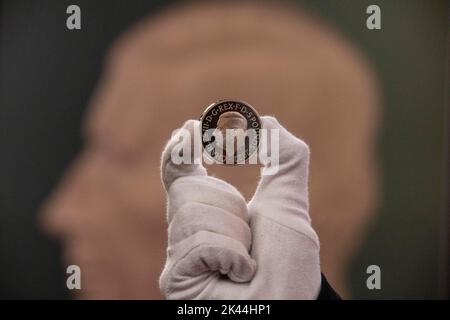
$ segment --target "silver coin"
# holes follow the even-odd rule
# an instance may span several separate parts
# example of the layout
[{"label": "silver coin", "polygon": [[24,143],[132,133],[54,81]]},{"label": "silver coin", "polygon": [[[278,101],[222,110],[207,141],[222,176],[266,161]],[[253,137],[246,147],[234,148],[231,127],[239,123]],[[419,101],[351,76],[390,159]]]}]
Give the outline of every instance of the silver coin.
[{"label": "silver coin", "polygon": [[201,123],[202,139],[203,147],[207,155],[214,163],[223,164],[245,164],[249,158],[253,156],[258,150],[260,138],[261,120],[256,110],[246,102],[234,100],[220,100],[207,107],[200,118]]}]

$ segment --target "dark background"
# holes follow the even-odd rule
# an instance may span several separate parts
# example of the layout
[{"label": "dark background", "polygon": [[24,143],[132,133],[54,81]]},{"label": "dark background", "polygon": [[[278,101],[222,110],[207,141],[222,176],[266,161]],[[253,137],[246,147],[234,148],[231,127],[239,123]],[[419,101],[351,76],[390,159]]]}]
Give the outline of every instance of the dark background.
[{"label": "dark background", "polygon": [[[60,267],[58,246],[42,235],[36,227],[37,209],[81,146],[80,121],[101,72],[103,57],[115,38],[136,20],[164,6],[167,1],[132,0],[94,1],[18,1],[1,1],[0,46],[0,298],[66,298],[64,270]],[[447,94],[448,3],[444,1],[311,1],[303,1],[307,8],[327,19],[364,51],[378,72],[384,95],[383,125],[380,143],[380,157],[383,170],[383,201],[378,219],[352,269],[352,290],[355,298],[436,298],[445,296],[448,247],[443,246],[448,229],[446,222],[445,165]],[[382,273],[382,291],[369,291],[366,287],[366,267],[371,264],[381,265]],[[382,11],[382,30],[370,31],[365,27],[366,9],[369,4],[378,4]],[[82,13],[82,30],[70,31],[66,28],[66,8],[71,4],[80,5]]]}]

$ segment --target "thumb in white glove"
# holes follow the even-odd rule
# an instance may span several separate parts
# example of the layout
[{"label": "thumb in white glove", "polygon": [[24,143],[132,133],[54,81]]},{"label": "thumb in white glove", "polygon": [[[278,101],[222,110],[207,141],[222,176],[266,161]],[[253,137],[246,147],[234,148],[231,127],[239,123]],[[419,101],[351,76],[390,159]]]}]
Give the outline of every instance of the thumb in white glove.
[{"label": "thumb in white glove", "polygon": [[[262,117],[263,129],[279,129],[279,169],[275,175],[267,174],[270,170],[263,168],[261,181],[253,198],[248,205],[240,193],[231,185],[219,179],[207,175],[206,170],[197,159],[192,158],[192,164],[176,164],[171,161],[171,155],[179,143],[179,135],[171,139],[163,152],[161,171],[163,183],[168,195],[169,246],[166,264],[160,279],[160,287],[168,299],[313,299],[317,297],[320,287],[319,245],[317,237],[311,226],[308,211],[308,193],[307,189],[308,175],[309,151],[306,144],[292,135],[272,117]],[[191,138],[200,133],[198,121],[190,120],[182,128],[191,132]],[[261,144],[267,145],[270,153],[270,143],[262,139]],[[195,147],[202,148],[189,141],[184,141]],[[201,156],[200,150],[191,154]]]}]

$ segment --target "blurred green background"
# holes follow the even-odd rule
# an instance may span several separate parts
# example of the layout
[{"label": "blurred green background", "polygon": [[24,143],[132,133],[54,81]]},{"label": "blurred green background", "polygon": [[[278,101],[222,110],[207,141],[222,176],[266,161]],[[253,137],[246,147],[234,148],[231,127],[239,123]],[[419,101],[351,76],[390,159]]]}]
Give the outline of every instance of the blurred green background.
[{"label": "blurred green background", "polygon": [[[447,199],[444,187],[447,177],[445,154],[446,140],[447,100],[447,59],[449,10],[447,1],[402,0],[388,1],[323,1],[302,1],[309,9],[333,23],[364,52],[374,66],[381,83],[384,101],[383,117],[379,147],[383,179],[381,211],[360,253],[354,261],[351,276],[353,297],[364,299],[410,299],[445,298],[447,285],[444,273],[448,272],[443,255],[448,253],[444,243],[448,225],[445,220]],[[366,267],[372,264],[380,265],[381,271],[381,290],[367,290],[366,285]],[[367,17],[366,8],[374,3],[381,8],[381,30],[368,30],[365,26]]]}]

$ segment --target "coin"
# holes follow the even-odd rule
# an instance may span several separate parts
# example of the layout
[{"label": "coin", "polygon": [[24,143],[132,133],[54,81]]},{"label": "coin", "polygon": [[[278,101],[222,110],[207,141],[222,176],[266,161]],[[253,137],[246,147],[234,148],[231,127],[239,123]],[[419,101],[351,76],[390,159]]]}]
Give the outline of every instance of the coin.
[{"label": "coin", "polygon": [[203,147],[206,152],[207,157],[215,163],[222,164],[245,164],[247,160],[257,152],[259,144],[260,138],[261,121],[257,112],[252,106],[245,102],[236,100],[220,100],[208,106],[203,113],[200,119],[201,125]]}]

